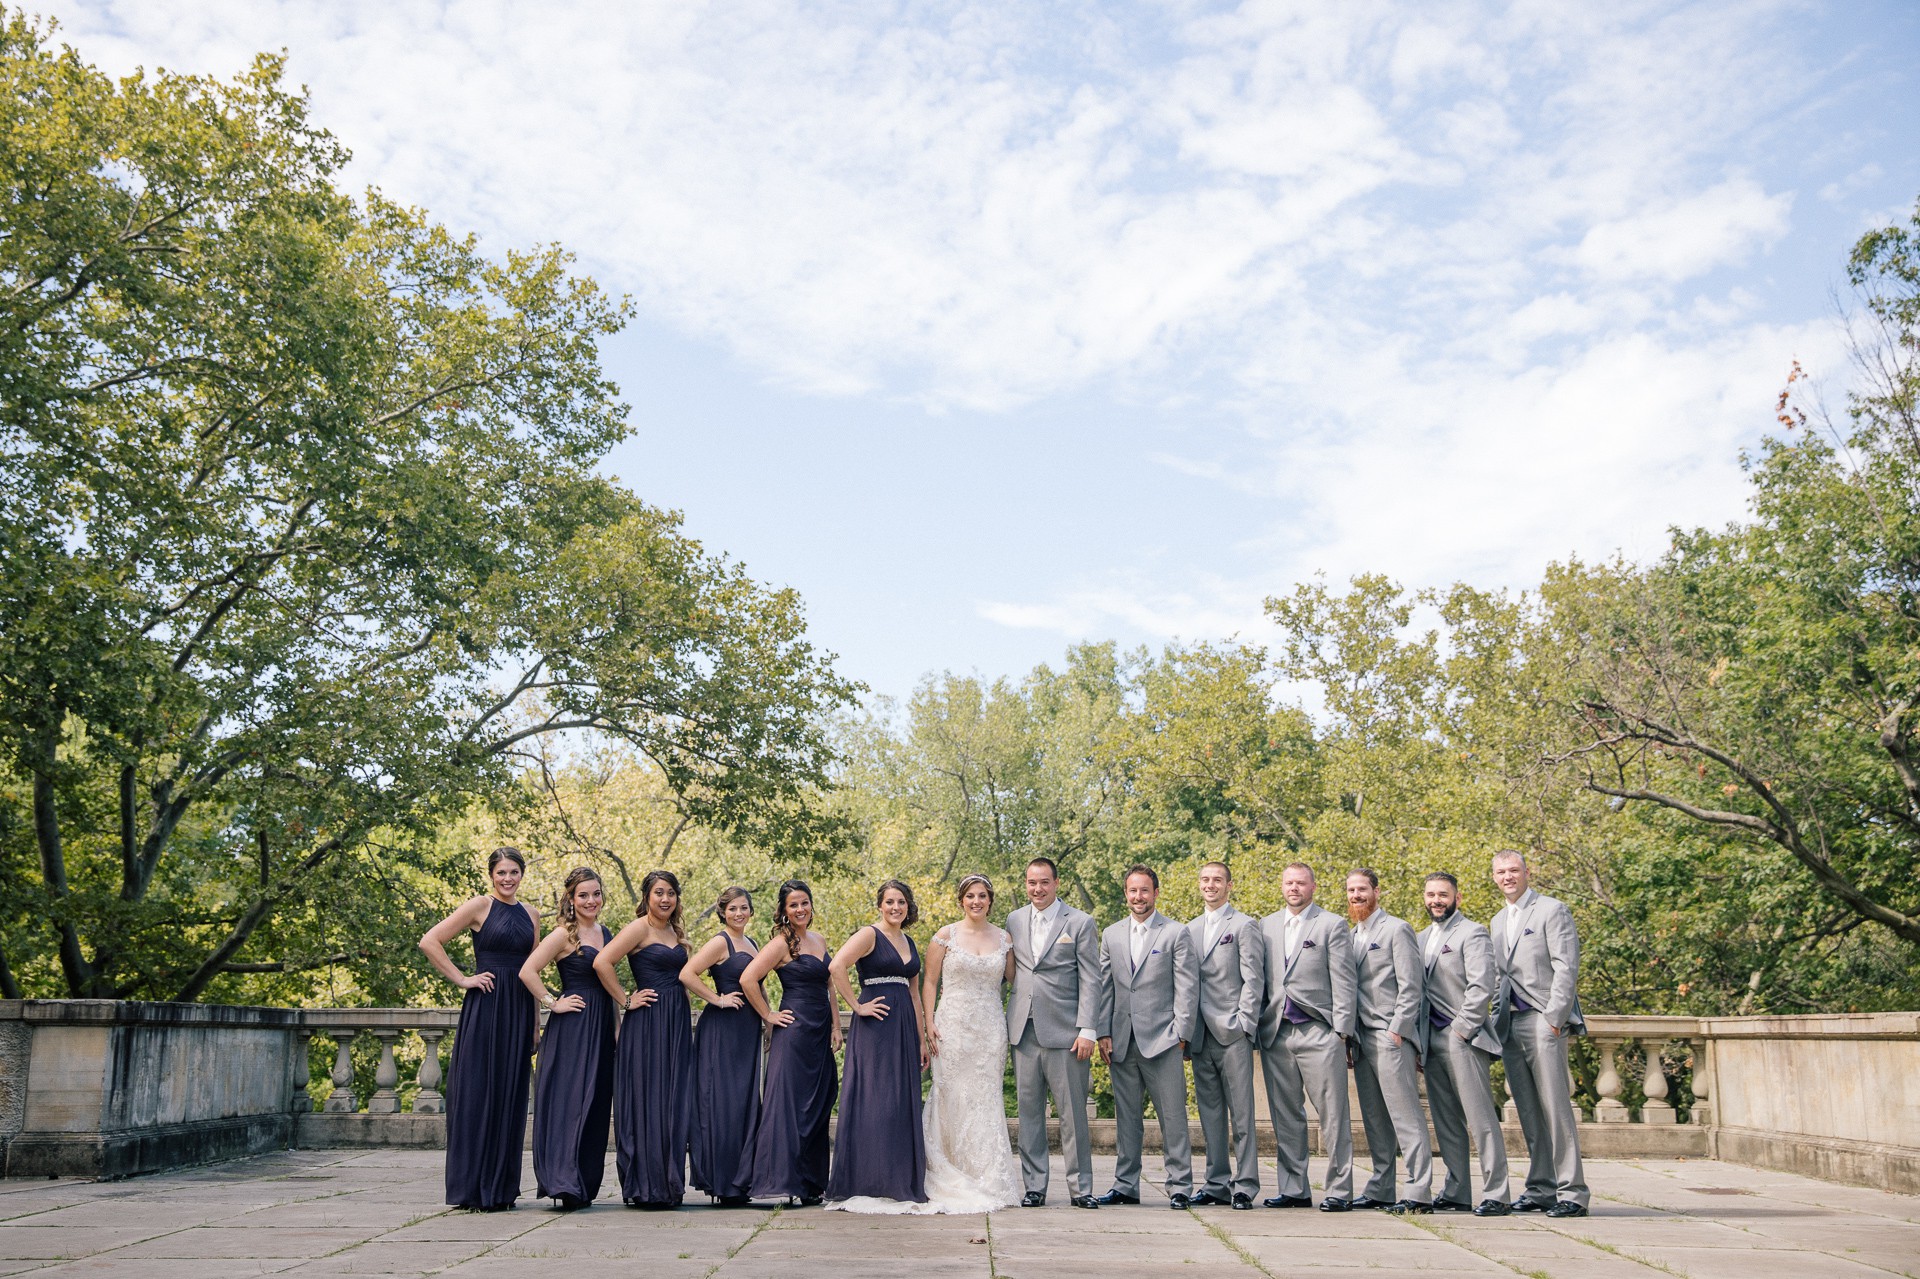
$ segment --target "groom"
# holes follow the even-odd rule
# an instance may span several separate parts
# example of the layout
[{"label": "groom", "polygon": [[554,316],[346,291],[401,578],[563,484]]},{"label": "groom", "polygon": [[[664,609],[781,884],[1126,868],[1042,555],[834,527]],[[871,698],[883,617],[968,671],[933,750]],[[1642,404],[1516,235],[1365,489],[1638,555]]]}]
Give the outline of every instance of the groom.
[{"label": "groom", "polygon": [[1043,856],[1026,867],[1026,887],[1030,905],[1013,911],[1007,922],[1016,962],[1008,1011],[1008,1032],[1015,1068],[1024,1208],[1044,1206],[1050,1172],[1044,1103],[1049,1092],[1061,1119],[1061,1145],[1070,1178],[1072,1206],[1091,1209],[1099,1206],[1092,1194],[1092,1163],[1086,1108],[1101,996],[1098,931],[1092,917],[1059,901],[1057,864]]}]

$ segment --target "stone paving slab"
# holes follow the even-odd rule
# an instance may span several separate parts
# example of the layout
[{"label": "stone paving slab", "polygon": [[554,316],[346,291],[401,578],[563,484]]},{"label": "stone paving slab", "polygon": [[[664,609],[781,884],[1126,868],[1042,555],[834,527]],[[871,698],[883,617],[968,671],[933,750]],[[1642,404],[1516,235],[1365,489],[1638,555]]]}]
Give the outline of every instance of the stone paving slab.
[{"label": "stone paving slab", "polygon": [[[271,1274],[313,1279],[358,1275],[524,1279],[564,1272],[680,1279],[1165,1279],[1204,1272],[1208,1279],[1331,1279],[1343,1273],[1390,1270],[1428,1279],[1522,1275],[1534,1279],[1766,1278],[1775,1274],[1836,1279],[1920,1278],[1920,1199],[1708,1161],[1589,1161],[1596,1198],[1590,1218],[1550,1222],[1534,1214],[1490,1221],[1450,1213],[1404,1220],[1380,1213],[1206,1209],[1176,1212],[1150,1187],[1139,1207],[1073,1210],[1057,1160],[1047,1208],[958,1217],[882,1217],[790,1208],[723,1210],[696,1203],[669,1213],[632,1213],[612,1201],[569,1215],[528,1199],[513,1213],[469,1214],[442,1204],[439,1151],[290,1152],[121,1183],[0,1181],[0,1276],[93,1276],[97,1279],[220,1279]],[[1112,1159],[1096,1160],[1096,1191],[1111,1183]]]}]

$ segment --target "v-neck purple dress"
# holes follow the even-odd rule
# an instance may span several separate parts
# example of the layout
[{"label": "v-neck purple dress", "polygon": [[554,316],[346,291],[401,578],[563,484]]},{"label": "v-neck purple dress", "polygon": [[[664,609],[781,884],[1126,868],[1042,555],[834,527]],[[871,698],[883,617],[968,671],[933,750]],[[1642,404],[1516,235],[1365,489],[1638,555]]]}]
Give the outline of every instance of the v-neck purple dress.
[{"label": "v-neck purple dress", "polygon": [[908,957],[903,961],[893,943],[875,926],[872,951],[857,962],[861,1002],[882,999],[890,1010],[885,1018],[854,1016],[849,1029],[832,1170],[826,1193],[829,1202],[864,1197],[916,1203],[925,1202],[925,1153],[922,1113],[921,1035],[911,989],[922,969],[917,949],[907,936]]}]

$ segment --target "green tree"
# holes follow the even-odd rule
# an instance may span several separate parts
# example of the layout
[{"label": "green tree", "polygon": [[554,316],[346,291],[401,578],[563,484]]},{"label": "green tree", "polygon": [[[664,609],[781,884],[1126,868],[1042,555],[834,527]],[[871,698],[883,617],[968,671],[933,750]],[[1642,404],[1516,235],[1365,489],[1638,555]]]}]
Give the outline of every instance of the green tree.
[{"label": "green tree", "polygon": [[0,964],[7,994],[51,951],[52,969],[30,979],[75,995],[198,998],[226,976],[337,960],[327,953],[248,959],[261,939],[296,941],[271,921],[343,909],[343,899],[408,891],[410,875],[445,882],[435,825],[509,786],[545,735],[607,733],[645,755],[692,819],[769,838],[815,839],[824,829],[807,801],[832,761],[824,723],[856,693],[806,641],[798,598],[764,589],[594,468],[623,430],[625,409],[598,366],[597,344],[625,315],[554,246],[492,259],[414,211],[334,189],[344,152],[280,85],[280,62],[266,57],[231,84],[164,74],[109,81],[23,16],[8,17],[0,41],[6,196],[0,215],[0,502],[0,744],[9,772],[2,886],[39,926],[6,934],[27,962]]},{"label": "green tree", "polygon": [[1857,243],[1848,270],[1862,302],[1856,316],[1856,365],[1863,377],[1842,430],[1799,409],[1791,379],[1778,410],[1787,434],[1768,440],[1751,464],[1753,519],[1723,530],[1676,531],[1672,550],[1645,573],[1569,578],[1555,600],[1580,645],[1572,742],[1554,754],[1592,790],[1625,802],[1656,805],[1702,826],[1770,844],[1787,853],[1827,905],[1823,935],[1876,924],[1910,946],[1920,944],[1920,594],[1920,362],[1920,217],[1871,233]]}]

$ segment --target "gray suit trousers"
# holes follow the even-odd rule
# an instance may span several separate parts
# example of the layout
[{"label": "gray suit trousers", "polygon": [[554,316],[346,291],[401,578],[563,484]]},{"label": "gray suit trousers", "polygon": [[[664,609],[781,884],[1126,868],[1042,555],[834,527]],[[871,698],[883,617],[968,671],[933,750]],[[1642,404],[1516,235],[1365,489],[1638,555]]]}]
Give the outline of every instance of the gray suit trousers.
[{"label": "gray suit trousers", "polygon": [[1029,1022],[1012,1051],[1015,1069],[1020,1161],[1024,1190],[1045,1195],[1050,1181],[1045,1101],[1050,1093],[1061,1122],[1061,1143],[1072,1196],[1092,1195],[1093,1175],[1086,1105],[1090,1086],[1090,1063],[1076,1059],[1069,1048],[1048,1049],[1038,1046],[1034,1026]]},{"label": "gray suit trousers", "polygon": [[1540,1013],[1513,1011],[1502,1043],[1508,1089],[1519,1115],[1530,1158],[1525,1193],[1528,1198],[1549,1204],[1560,1198],[1588,1206],[1590,1199],[1578,1143],[1578,1132],[1571,1100],[1566,1036],[1556,1036]]},{"label": "gray suit trousers", "polygon": [[1352,1151],[1345,1042],[1319,1020],[1297,1024],[1282,1022],[1274,1045],[1261,1053],[1264,1078],[1277,1144],[1278,1194],[1308,1197],[1308,1137],[1305,1104],[1311,1098],[1329,1157],[1324,1187],[1327,1197],[1346,1199],[1352,1198]]},{"label": "gray suit trousers", "polygon": [[1252,1036],[1244,1036],[1230,1044],[1222,1044],[1202,1024],[1191,1046],[1195,1096],[1206,1147],[1205,1191],[1225,1199],[1237,1192],[1258,1198],[1260,1183],[1256,1141],[1253,1048]]},{"label": "gray suit trousers", "polygon": [[1490,1082],[1490,1056],[1449,1031],[1436,1028],[1431,1032],[1425,1069],[1428,1098],[1436,1139],[1447,1170],[1441,1198],[1457,1203],[1476,1203],[1469,1189],[1472,1181],[1469,1149],[1478,1151],[1481,1171],[1479,1199],[1509,1202],[1508,1167],[1504,1138]]},{"label": "gray suit trousers", "polygon": [[1413,1044],[1405,1041],[1396,1046],[1388,1030],[1361,1028],[1355,1038],[1355,1082],[1372,1165],[1372,1175],[1363,1193],[1373,1201],[1396,1202],[1396,1149],[1406,1160],[1407,1198],[1419,1202],[1431,1202],[1431,1150],[1417,1083],[1417,1055]]},{"label": "gray suit trousers", "polygon": [[1186,1083],[1181,1054],[1177,1046],[1154,1057],[1144,1057],[1135,1050],[1109,1064],[1116,1115],[1116,1163],[1115,1188],[1127,1195],[1138,1198],[1144,1137],[1144,1100],[1150,1096],[1157,1114],[1162,1141],[1166,1193],[1191,1194],[1192,1170],[1189,1122],[1186,1107]]}]

